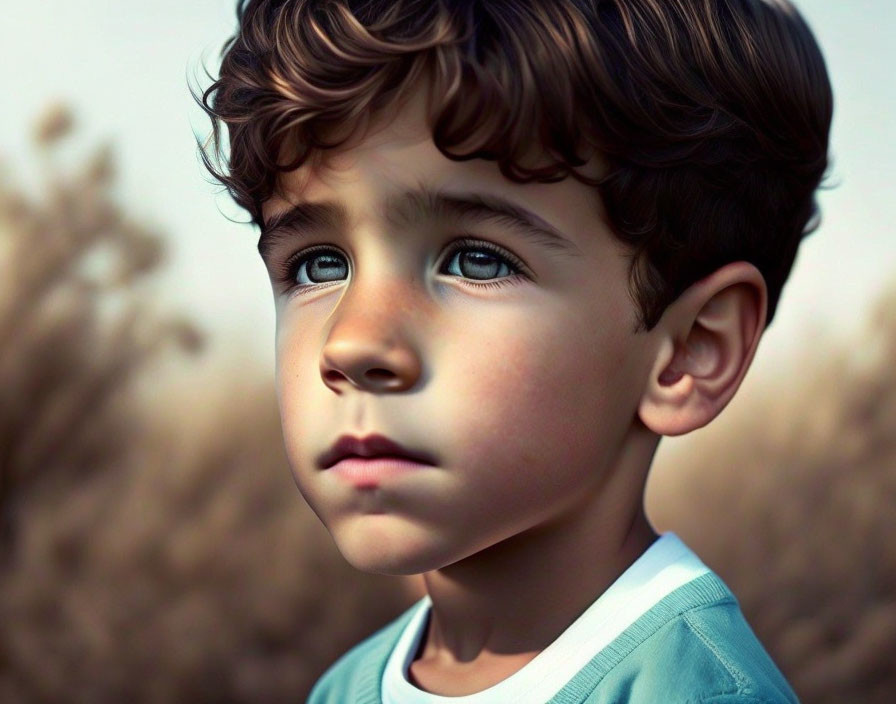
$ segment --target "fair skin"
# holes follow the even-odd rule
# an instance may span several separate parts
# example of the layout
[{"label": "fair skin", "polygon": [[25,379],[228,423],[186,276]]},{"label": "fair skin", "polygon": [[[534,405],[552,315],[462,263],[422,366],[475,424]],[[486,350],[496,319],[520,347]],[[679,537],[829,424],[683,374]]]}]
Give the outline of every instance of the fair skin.
[{"label": "fair skin", "polygon": [[[749,263],[733,262],[695,284],[673,303],[653,331],[634,333],[636,307],[629,295],[626,250],[610,235],[596,191],[572,179],[550,184],[516,184],[504,178],[494,162],[448,160],[433,145],[423,117],[421,100],[416,99],[374,126],[361,142],[332,156],[317,170],[305,166],[281,178],[280,192],[264,204],[265,223],[301,202],[342,206],[343,215],[277,239],[265,254],[276,306],[276,378],[285,445],[297,486],[350,564],[363,571],[392,575],[422,574],[434,607],[427,633],[409,674],[419,688],[451,697],[481,691],[519,670],[561,634],[657,537],[643,512],[643,488],[660,436],[684,434],[711,421],[732,398],[752,360],[765,322],[766,290],[761,274]],[[365,435],[376,432],[435,455],[438,464],[360,489],[317,467],[314,460],[342,434]],[[472,195],[503,199],[536,215],[564,239],[560,244],[527,239],[505,220],[476,220],[450,213],[397,215],[390,209],[399,195],[423,188],[462,199]],[[324,246],[302,264],[284,273],[286,259],[310,246]],[[499,253],[477,245],[483,242],[499,247]],[[474,241],[453,250],[463,236]]]}]

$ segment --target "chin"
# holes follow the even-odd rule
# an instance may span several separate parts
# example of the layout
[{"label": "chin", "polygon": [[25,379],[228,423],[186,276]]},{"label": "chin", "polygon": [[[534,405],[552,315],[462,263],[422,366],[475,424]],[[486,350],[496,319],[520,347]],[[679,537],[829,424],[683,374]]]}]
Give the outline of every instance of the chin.
[{"label": "chin", "polygon": [[452,561],[434,546],[418,538],[415,540],[411,530],[406,527],[403,531],[389,535],[387,531],[377,530],[361,532],[358,526],[347,527],[343,526],[341,530],[333,530],[331,533],[338,549],[346,561],[357,570],[367,573],[389,576],[412,576],[439,569]]},{"label": "chin", "polygon": [[358,554],[340,549],[342,555],[351,566],[360,571],[367,573],[388,576],[402,577],[418,575],[438,568],[438,564],[434,567],[432,562],[415,555],[392,554],[388,555],[376,554]]}]

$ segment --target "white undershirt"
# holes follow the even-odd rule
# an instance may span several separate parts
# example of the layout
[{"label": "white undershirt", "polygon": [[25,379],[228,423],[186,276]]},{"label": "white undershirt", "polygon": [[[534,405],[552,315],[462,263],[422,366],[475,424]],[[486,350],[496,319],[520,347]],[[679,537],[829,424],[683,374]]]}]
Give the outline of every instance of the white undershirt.
[{"label": "white undershirt", "polygon": [[389,657],[384,674],[381,693],[384,704],[506,704],[510,702],[546,702],[568,683],[593,657],[666,595],[710,570],[674,533],[668,532],[660,537],[582,614],[546,648],[519,670],[504,680],[480,692],[458,697],[437,695],[421,690],[408,681],[409,667],[416,653],[427,624],[431,601],[428,595],[422,598]]}]

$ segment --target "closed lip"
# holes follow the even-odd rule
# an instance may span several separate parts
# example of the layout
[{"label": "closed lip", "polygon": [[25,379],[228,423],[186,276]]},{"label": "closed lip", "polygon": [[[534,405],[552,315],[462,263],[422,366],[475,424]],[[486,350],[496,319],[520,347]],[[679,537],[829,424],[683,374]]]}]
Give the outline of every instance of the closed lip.
[{"label": "closed lip", "polygon": [[380,457],[397,457],[406,458],[427,465],[436,465],[436,459],[427,452],[413,449],[409,449],[383,435],[373,434],[360,438],[349,435],[341,435],[330,448],[319,456],[318,461],[319,468],[328,469],[343,459],[354,456],[367,458]]}]

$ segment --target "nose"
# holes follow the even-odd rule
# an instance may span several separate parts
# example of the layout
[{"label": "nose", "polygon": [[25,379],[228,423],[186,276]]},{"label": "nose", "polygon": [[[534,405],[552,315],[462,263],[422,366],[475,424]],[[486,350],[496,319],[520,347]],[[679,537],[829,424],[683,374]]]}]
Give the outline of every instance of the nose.
[{"label": "nose", "polygon": [[320,357],[320,373],[325,384],[339,394],[348,386],[374,393],[403,391],[414,387],[420,377],[422,366],[419,353],[415,348],[408,334],[407,306],[402,304],[407,291],[399,287],[382,291],[375,295],[365,294],[360,290],[348,292],[340,303]]}]

